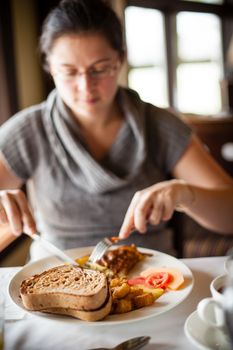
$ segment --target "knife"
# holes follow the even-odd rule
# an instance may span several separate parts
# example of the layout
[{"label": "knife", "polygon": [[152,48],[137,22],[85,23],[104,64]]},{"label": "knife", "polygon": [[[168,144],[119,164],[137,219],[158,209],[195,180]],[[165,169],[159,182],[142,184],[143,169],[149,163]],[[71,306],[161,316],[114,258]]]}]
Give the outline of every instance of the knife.
[{"label": "knife", "polygon": [[42,238],[42,237],[35,233],[34,234],[26,233],[25,234],[27,235],[35,241],[36,241],[40,244],[50,253],[54,255],[60,260],[65,263],[69,263],[74,266],[80,266],[77,262],[61,250],[53,244],[50,242]]}]

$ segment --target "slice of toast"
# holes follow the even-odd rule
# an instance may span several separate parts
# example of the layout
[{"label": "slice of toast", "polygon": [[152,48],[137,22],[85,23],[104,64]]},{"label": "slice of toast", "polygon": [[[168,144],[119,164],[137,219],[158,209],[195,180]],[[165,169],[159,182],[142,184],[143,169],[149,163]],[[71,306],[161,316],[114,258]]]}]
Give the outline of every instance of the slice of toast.
[{"label": "slice of toast", "polygon": [[95,310],[88,311],[84,310],[71,309],[67,308],[48,308],[44,310],[40,310],[43,312],[55,314],[67,315],[76,318],[86,321],[91,322],[101,320],[107,316],[110,312],[112,307],[112,298],[110,290],[109,293],[105,302],[101,307]]},{"label": "slice of toast", "polygon": [[[111,298],[109,295],[109,288],[107,279],[105,274],[101,272],[68,265],[61,265],[45,271],[40,274],[35,275],[25,280],[21,284],[20,293],[23,304],[28,310],[37,311],[44,311],[48,310],[50,312],[55,311],[60,313],[73,315],[75,314],[80,318],[85,319],[90,317],[84,312],[95,312],[96,316],[94,318],[102,316],[102,313],[96,313],[99,310],[104,308],[108,303],[111,304]],[[105,308],[104,317],[107,314],[108,308]],[[76,310],[75,312],[69,310]]]}]

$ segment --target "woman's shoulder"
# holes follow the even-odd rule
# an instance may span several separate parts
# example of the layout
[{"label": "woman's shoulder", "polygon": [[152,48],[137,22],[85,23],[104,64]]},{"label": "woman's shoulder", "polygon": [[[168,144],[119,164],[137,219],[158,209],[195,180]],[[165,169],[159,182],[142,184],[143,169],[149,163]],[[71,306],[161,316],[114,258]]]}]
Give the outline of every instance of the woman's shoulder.
[{"label": "woman's shoulder", "polygon": [[38,104],[27,107],[15,114],[12,118],[18,120],[22,119],[23,121],[24,119],[27,120],[38,121],[42,119],[44,112],[46,104],[46,101],[44,101]]},{"label": "woman's shoulder", "polygon": [[45,107],[45,102],[42,102],[42,103],[28,107],[25,108],[16,113],[11,117],[1,126],[0,130],[11,129],[24,128],[22,127],[27,126],[27,128],[29,128],[33,126],[33,124],[40,123],[41,119],[42,119],[43,111]]},{"label": "woman's shoulder", "polygon": [[176,112],[171,109],[167,108],[162,108],[155,105],[151,103],[144,101],[137,92],[129,88],[121,87],[119,91],[124,106],[128,106],[132,110],[134,107],[138,114],[140,114],[142,119],[144,116],[146,123],[150,127],[154,127],[169,130],[180,128],[186,130],[190,129],[182,120]]}]

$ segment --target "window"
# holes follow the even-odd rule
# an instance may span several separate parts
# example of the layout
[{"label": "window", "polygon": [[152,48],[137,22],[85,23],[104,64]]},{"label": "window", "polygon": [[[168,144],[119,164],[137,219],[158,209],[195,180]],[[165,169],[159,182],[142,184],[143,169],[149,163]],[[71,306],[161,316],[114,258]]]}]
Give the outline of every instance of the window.
[{"label": "window", "polygon": [[[165,41],[163,17],[160,11],[151,9],[143,9],[136,7],[128,7],[125,14],[126,20],[126,37],[128,53],[128,62],[131,68],[128,77],[129,86],[138,91],[142,99],[148,102],[151,102],[162,107],[168,106],[167,82],[166,71]],[[147,40],[145,40],[149,33],[157,33],[149,45]],[[140,26],[135,26],[135,23],[140,23]]]},{"label": "window", "polygon": [[220,86],[220,82],[223,78],[222,56],[221,27],[220,19],[216,15],[212,14],[188,12],[181,12],[176,16],[177,28],[177,53],[178,61],[176,69],[177,93],[177,106],[180,111],[204,114],[214,114],[220,112],[222,108]]},{"label": "window", "polygon": [[[139,93],[142,99],[161,107],[173,107],[184,113],[211,114],[218,114],[222,112],[223,108],[221,82],[224,77],[224,56],[223,52],[224,44],[222,40],[223,36],[222,30],[224,21],[224,13],[230,12],[224,6],[222,0],[184,1],[173,0],[173,2],[154,0],[153,5],[151,1],[144,0],[140,3],[139,1],[128,1],[128,5],[125,10],[125,18],[126,40],[128,52],[128,64],[129,68],[128,79],[128,85]],[[233,5],[227,5],[231,7],[233,21]]]}]

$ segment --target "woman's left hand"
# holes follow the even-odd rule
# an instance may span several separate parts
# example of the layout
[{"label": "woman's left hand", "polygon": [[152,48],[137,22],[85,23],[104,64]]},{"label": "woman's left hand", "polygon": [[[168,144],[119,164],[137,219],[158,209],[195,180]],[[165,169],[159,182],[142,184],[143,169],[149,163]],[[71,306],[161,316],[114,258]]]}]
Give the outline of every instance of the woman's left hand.
[{"label": "woman's left hand", "polygon": [[133,230],[137,230],[141,233],[145,233],[147,224],[157,225],[162,221],[167,221],[172,217],[174,210],[183,207],[188,206],[194,202],[194,194],[189,185],[184,180],[171,180],[158,183],[152,186],[135,193],[125,216],[119,235],[120,238],[127,238]]}]

